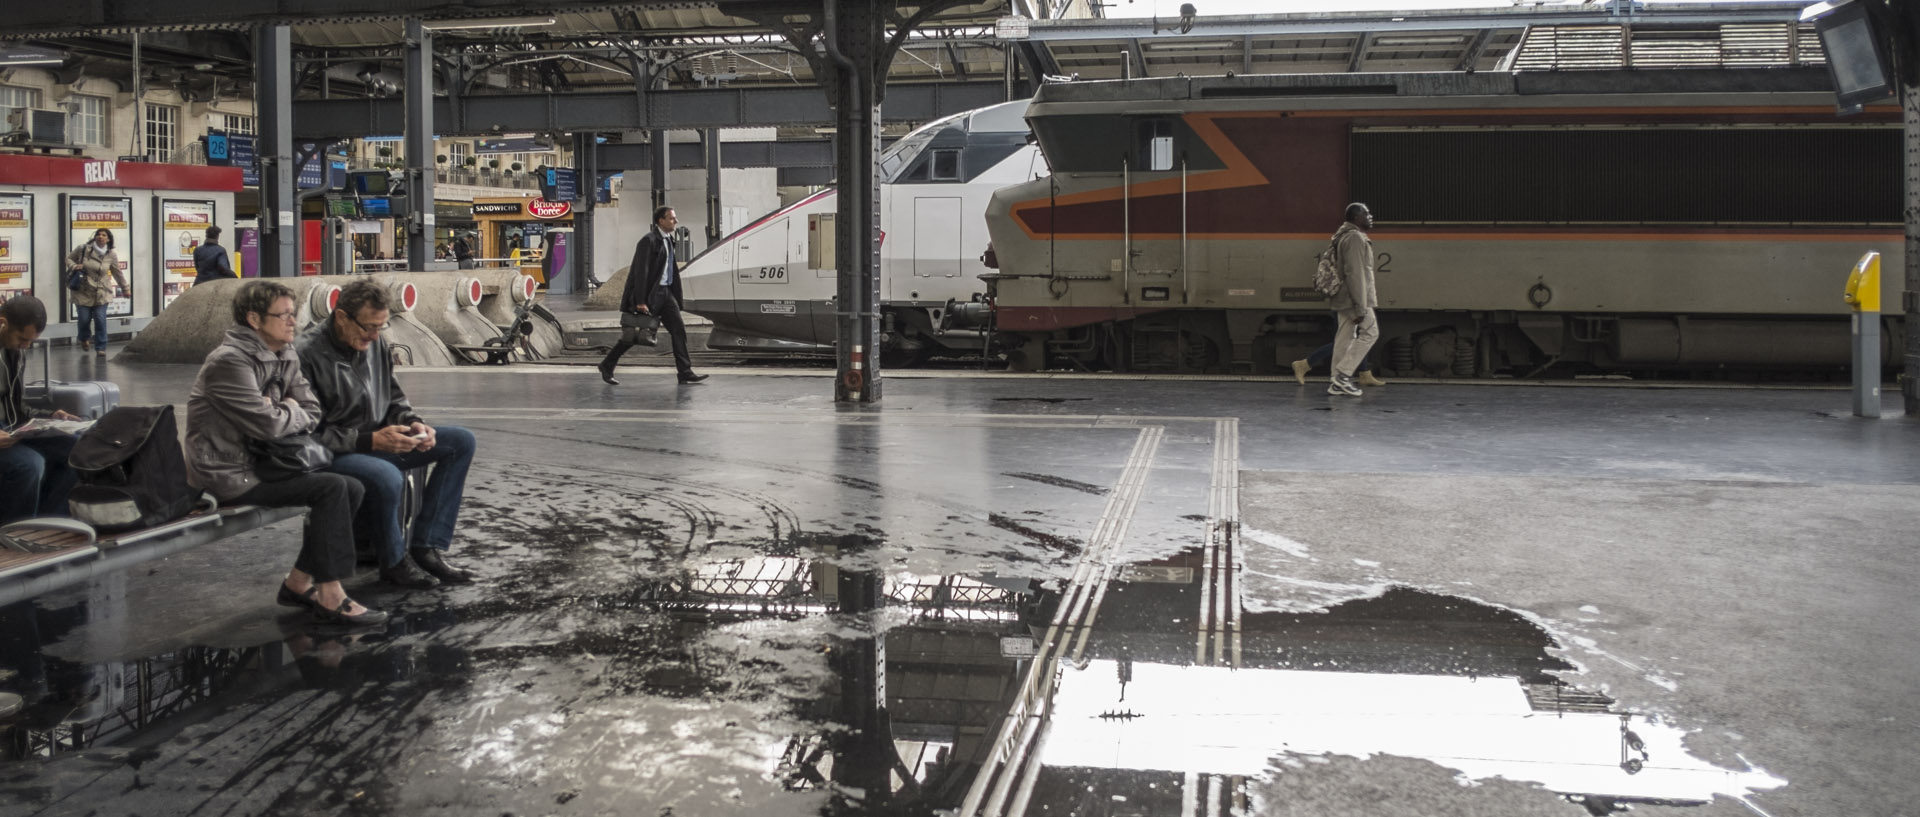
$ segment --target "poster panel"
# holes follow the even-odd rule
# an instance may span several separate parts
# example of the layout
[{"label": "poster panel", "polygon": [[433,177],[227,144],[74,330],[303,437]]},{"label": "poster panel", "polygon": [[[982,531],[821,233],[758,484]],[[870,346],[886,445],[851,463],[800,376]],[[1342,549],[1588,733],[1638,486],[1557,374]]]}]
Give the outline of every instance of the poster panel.
[{"label": "poster panel", "polygon": [[[129,261],[133,253],[131,229],[131,197],[97,197],[68,195],[66,199],[67,242],[61,250],[63,276],[65,268],[64,259],[72,251],[91,241],[97,229],[107,229],[112,236],[114,248],[119,259],[119,269],[128,287],[109,303],[108,317],[131,316],[134,292],[137,282],[130,274]],[[62,286],[62,301],[68,321],[76,320],[77,316]]]},{"label": "poster panel", "polygon": [[34,294],[33,195],[24,193],[0,193],[0,303],[20,295]]},{"label": "poster panel", "polygon": [[194,255],[204,241],[206,228],[215,224],[216,212],[214,201],[158,198],[155,207],[158,222],[156,232],[158,238],[154,255],[157,260],[155,315],[163,310],[190,287],[197,276]]}]

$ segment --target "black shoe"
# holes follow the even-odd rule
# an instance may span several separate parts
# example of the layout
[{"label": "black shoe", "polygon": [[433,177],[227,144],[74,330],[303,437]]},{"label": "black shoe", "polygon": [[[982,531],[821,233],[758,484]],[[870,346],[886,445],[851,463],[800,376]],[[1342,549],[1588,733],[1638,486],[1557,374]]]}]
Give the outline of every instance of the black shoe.
[{"label": "black shoe", "polygon": [[439,550],[430,548],[415,548],[410,551],[412,561],[417,562],[424,571],[448,584],[462,584],[475,582],[476,578],[471,572],[446,561]]},{"label": "black shoe", "polygon": [[319,603],[316,598],[318,590],[317,584],[311,585],[306,593],[296,593],[283,583],[279,588],[276,599],[277,604],[283,606],[307,609],[317,608]]},{"label": "black shoe", "polygon": [[354,626],[368,626],[385,624],[391,616],[385,612],[366,608],[364,612],[358,615],[349,615],[346,611],[351,608],[351,599],[342,602],[337,608],[329,609],[316,604],[312,609],[313,616],[318,622]]},{"label": "black shoe", "polygon": [[703,374],[686,374],[678,377],[679,384],[696,384],[706,379],[710,376]]},{"label": "black shoe", "polygon": [[380,575],[383,580],[396,586],[412,588],[431,588],[439,585],[441,581],[415,564],[412,559],[404,555],[395,565],[380,568]]},{"label": "black shoe", "polygon": [[597,367],[603,380],[610,385],[619,385],[619,381],[614,376],[614,371],[613,367],[602,361]]}]

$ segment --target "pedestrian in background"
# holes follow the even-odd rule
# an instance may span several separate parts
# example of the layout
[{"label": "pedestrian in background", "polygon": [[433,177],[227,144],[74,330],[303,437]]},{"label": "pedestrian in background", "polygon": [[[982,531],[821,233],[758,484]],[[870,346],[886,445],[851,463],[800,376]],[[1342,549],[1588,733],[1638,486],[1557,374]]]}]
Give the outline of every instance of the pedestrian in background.
[{"label": "pedestrian in background", "polygon": [[75,305],[79,324],[76,331],[83,352],[91,348],[101,357],[105,357],[108,340],[107,315],[112,301],[128,288],[121,273],[113,235],[108,229],[97,229],[92,239],[74,250],[67,256],[67,270],[81,272],[77,286],[70,287],[69,299]]},{"label": "pedestrian in background", "polygon": [[217,226],[209,226],[205,232],[205,242],[193,252],[193,261],[198,274],[194,283],[198,285],[212,280],[225,279],[236,279],[240,276],[232,269],[227,250],[217,243],[223,230]]},{"label": "pedestrian in background", "polygon": [[[707,379],[707,375],[695,374],[692,369],[685,329],[681,316],[682,288],[677,271],[672,235],[677,224],[677,216],[672,207],[660,206],[654,211],[654,227],[637,243],[619,308],[623,313],[653,316],[666,328],[670,335],[679,384],[694,384]],[[623,327],[622,337],[598,367],[604,381],[617,386],[614,370],[621,356],[634,345],[641,343],[638,328]]]},{"label": "pedestrian in background", "polygon": [[1340,291],[1329,300],[1338,320],[1334,343],[1331,380],[1328,390],[1329,395],[1361,396],[1363,392],[1354,380],[1354,374],[1378,338],[1373,248],[1366,231],[1373,226],[1373,218],[1368,207],[1361,202],[1347,205],[1344,221],[1333,235],[1342,283]]}]

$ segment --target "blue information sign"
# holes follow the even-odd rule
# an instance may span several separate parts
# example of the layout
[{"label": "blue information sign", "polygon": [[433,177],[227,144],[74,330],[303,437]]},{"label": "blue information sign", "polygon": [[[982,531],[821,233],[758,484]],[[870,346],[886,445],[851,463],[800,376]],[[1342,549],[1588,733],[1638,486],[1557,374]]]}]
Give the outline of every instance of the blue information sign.
[{"label": "blue information sign", "polygon": [[576,170],[565,168],[550,168],[545,171],[545,181],[543,197],[551,201],[570,202],[576,201],[578,196],[577,183],[578,175]]}]

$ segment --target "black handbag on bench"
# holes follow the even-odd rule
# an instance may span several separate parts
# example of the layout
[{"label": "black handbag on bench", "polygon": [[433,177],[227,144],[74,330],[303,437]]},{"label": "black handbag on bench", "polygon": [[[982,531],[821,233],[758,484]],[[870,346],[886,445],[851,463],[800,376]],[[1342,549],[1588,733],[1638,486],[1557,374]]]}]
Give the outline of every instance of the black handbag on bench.
[{"label": "black handbag on bench", "polygon": [[[254,472],[264,482],[277,482],[301,476],[331,466],[333,459],[332,452],[306,432],[269,440],[249,439],[246,445],[247,451],[253,461]],[[285,399],[288,388],[280,376],[274,374],[263,387],[263,396],[270,400]],[[279,397],[273,394],[275,384],[281,385]]]}]

